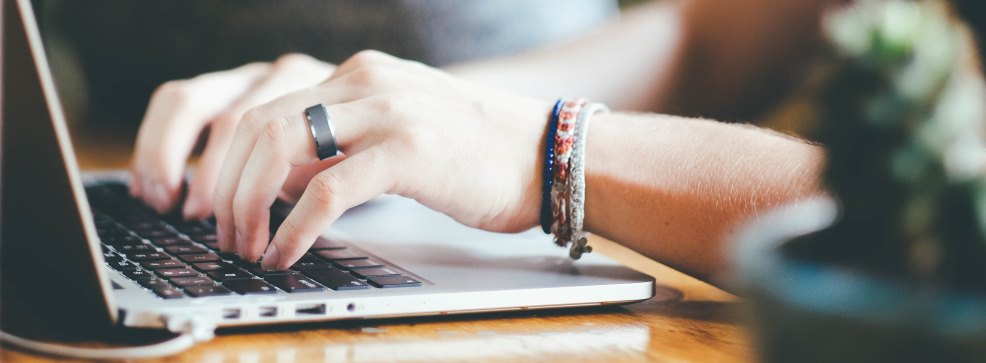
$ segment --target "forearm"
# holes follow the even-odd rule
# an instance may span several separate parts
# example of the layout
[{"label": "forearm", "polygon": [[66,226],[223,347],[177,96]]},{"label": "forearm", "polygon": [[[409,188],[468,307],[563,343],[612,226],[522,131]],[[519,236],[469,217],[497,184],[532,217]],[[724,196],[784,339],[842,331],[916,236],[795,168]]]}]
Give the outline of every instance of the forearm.
[{"label": "forearm", "polygon": [[728,263],[726,246],[743,222],[772,207],[820,193],[818,177],[823,158],[822,149],[791,138],[748,126],[722,124],[710,121],[655,115],[599,114],[593,117],[587,141],[586,210],[586,230],[623,244],[649,257],[701,278],[714,278]]}]

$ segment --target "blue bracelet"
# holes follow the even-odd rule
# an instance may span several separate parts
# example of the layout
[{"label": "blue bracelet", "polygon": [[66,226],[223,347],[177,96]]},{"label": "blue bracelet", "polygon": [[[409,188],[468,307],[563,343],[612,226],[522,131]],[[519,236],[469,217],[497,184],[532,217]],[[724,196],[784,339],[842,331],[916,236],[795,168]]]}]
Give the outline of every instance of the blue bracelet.
[{"label": "blue bracelet", "polygon": [[552,218],[551,203],[551,191],[553,187],[554,146],[559,114],[561,107],[564,103],[564,99],[559,99],[554,106],[547,130],[545,153],[545,162],[543,172],[542,195],[542,201],[540,213],[540,221],[543,232],[550,235]]}]

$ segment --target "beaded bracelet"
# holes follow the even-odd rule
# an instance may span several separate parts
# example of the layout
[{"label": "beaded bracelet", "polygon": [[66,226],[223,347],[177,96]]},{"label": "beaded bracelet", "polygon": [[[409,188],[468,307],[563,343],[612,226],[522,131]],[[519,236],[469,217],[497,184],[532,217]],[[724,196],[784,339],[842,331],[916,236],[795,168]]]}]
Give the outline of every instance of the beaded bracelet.
[{"label": "beaded bracelet", "polygon": [[561,247],[570,246],[570,256],[574,259],[580,258],[583,253],[592,252],[583,233],[585,182],[585,143],[589,117],[595,113],[608,110],[603,104],[589,103],[585,99],[571,100],[560,99],[555,106],[549,126],[549,139],[547,143],[551,149],[547,151],[545,170],[545,180],[550,171],[552,181],[543,183],[544,190],[542,201],[542,229],[545,228],[545,209],[549,202],[543,199],[550,195],[550,208],[551,214],[550,231],[554,236],[554,242]]},{"label": "beaded bracelet", "polygon": [[553,181],[554,149],[556,130],[558,121],[559,113],[565,100],[559,99],[554,106],[547,130],[545,156],[545,163],[542,175],[542,195],[540,215],[540,222],[543,233],[550,233],[552,219],[551,202],[551,191],[553,187]]},{"label": "beaded bracelet", "polygon": [[570,241],[571,233],[568,214],[569,210],[568,205],[570,196],[569,175],[569,161],[572,154],[572,146],[575,140],[575,130],[579,113],[586,100],[580,99],[578,100],[567,100],[563,104],[559,114],[554,147],[553,187],[551,191],[551,204],[553,221],[551,227],[551,231],[555,236],[555,243],[563,247]]}]

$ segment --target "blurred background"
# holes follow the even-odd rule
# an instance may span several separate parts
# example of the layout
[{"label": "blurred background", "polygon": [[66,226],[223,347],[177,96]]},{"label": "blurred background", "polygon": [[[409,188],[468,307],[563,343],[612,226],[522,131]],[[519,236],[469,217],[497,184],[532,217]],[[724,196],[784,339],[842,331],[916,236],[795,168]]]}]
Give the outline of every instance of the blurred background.
[{"label": "blurred background", "polygon": [[58,83],[70,115],[81,116],[94,126],[110,126],[133,133],[138,125],[152,91],[165,81],[192,77],[203,73],[233,68],[253,61],[270,61],[285,53],[300,52],[336,64],[361,49],[375,49],[435,66],[516,53],[541,45],[579,36],[619,13],[617,0],[543,0],[451,1],[429,0],[300,0],[286,1],[264,0],[34,0]]}]

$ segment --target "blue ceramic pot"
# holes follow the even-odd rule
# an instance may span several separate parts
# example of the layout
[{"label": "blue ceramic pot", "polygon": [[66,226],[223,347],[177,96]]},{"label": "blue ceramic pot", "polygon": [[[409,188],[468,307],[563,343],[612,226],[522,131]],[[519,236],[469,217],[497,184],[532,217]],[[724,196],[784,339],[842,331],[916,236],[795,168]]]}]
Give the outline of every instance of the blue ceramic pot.
[{"label": "blue ceramic pot", "polygon": [[830,227],[837,217],[837,208],[831,200],[818,199],[782,208],[753,222],[740,236],[735,253],[744,291],[752,309],[754,320],[753,328],[762,360],[769,362],[986,362],[986,297],[920,288],[899,281],[877,278],[858,271],[799,260],[786,255],[783,248],[785,241]]}]

